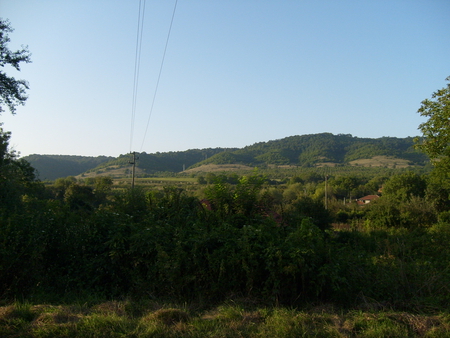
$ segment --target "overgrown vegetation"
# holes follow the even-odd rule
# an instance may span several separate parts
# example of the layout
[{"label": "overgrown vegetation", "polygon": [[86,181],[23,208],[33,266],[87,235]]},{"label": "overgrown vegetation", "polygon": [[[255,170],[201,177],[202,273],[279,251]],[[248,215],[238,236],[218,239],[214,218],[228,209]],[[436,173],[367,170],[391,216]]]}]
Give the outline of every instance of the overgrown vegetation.
[{"label": "overgrown vegetation", "polygon": [[[2,245],[0,282],[3,298],[13,299],[19,294],[27,298],[39,294],[66,295],[83,291],[110,298],[127,296],[165,298],[187,301],[223,301],[233,296],[269,300],[273,304],[296,305],[313,302],[330,302],[339,306],[349,307],[370,301],[394,309],[444,309],[448,303],[449,269],[450,250],[446,246],[449,235],[448,212],[436,196],[428,178],[411,172],[398,175],[370,179],[354,176],[328,177],[327,181],[320,175],[293,177],[288,184],[274,185],[265,177],[256,172],[242,177],[215,175],[213,184],[199,185],[195,194],[173,186],[158,190],[139,188],[113,191],[112,180],[104,177],[77,182],[74,178],[58,179],[53,186],[42,187],[36,181],[34,190],[24,191],[14,202],[14,209],[3,204],[0,222]],[[375,193],[383,185],[385,193],[380,199],[361,207],[351,197]],[[328,210],[323,206],[326,188]]]},{"label": "overgrown vegetation", "polygon": [[128,301],[108,301],[91,304],[86,303],[78,305],[35,305],[17,302],[0,308],[0,336],[5,337],[99,337],[159,337],[164,338],[179,337],[246,337],[250,338],[265,337],[281,338],[296,337],[445,337],[450,334],[450,317],[445,314],[426,315],[387,311],[382,313],[357,310],[341,311],[329,306],[318,306],[303,310],[285,309],[251,305],[243,301],[205,308],[168,305],[164,306],[154,301]]}]

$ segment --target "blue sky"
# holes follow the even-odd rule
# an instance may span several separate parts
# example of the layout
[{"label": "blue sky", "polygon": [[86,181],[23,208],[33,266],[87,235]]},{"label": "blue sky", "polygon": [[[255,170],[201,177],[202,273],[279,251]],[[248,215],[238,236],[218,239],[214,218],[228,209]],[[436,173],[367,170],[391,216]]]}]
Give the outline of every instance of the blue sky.
[{"label": "blue sky", "polygon": [[101,155],[116,156],[133,151],[152,153],[214,147],[239,147],[290,136],[326,132],[374,138],[385,136],[403,137],[420,135],[417,126],[424,120],[416,113],[421,101],[446,84],[445,78],[450,75],[450,0],[304,0],[178,0],[172,28],[153,108],[151,108],[175,0],[146,0],[136,108],[132,119],[134,72],[139,0],[0,0],[0,17],[9,19],[14,29],[9,47],[14,50],[28,44],[33,63],[22,66],[21,73],[5,68],[9,75],[29,81],[30,86],[28,104],[18,108],[15,117],[5,111],[0,118],[4,129],[12,132],[11,146],[24,156],[30,154]]}]

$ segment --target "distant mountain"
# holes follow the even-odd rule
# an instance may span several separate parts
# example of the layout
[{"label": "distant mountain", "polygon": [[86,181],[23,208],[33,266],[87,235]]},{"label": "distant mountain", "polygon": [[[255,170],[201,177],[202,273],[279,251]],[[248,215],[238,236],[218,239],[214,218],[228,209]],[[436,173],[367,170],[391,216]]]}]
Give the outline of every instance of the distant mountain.
[{"label": "distant mountain", "polygon": [[[171,152],[148,154],[144,152],[137,155],[138,157],[137,166],[142,170],[148,173],[157,172],[179,172],[192,166],[201,161],[206,160],[210,157],[227,151],[235,151],[239,148],[209,148],[205,149],[193,149],[185,151]],[[117,168],[130,167],[129,163],[132,159],[131,154],[125,154],[105,162],[90,170],[91,171],[98,171],[113,167]]]},{"label": "distant mountain", "polygon": [[22,158],[27,161],[37,170],[39,179],[44,180],[54,180],[58,178],[78,175],[82,173],[114,158],[114,157],[99,156],[97,157],[77,156],[65,155],[43,155],[33,154]]},{"label": "distant mountain", "polygon": [[[144,152],[140,154],[137,164],[140,173],[151,174],[158,172],[179,172],[183,170],[209,164],[221,165],[226,164],[239,164],[251,166],[279,165],[302,166],[306,167],[326,165],[350,165],[359,160],[386,157],[399,160],[410,165],[425,165],[429,160],[427,156],[414,148],[414,142],[412,137],[403,138],[385,137],[375,139],[355,137],[349,134],[340,134],[322,133],[316,134],[286,137],[282,139],[256,143],[242,148],[221,148],[193,149],[185,151],[148,154]],[[122,176],[130,166],[131,154],[125,154],[116,158],[103,156],[93,157],[54,155],[31,155],[24,158],[39,171],[41,179],[51,179],[90,172],[102,173],[114,170]]]}]

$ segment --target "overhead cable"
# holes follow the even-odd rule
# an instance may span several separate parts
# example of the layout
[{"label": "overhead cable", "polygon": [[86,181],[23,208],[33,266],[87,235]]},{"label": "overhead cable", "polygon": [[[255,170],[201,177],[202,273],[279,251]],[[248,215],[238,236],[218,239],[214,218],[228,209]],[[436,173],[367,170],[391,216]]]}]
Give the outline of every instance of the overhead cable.
[{"label": "overhead cable", "polygon": [[173,9],[172,16],[169,29],[167,36],[163,55],[162,60],[160,66],[159,73],[152,101],[145,131],[141,147],[140,152],[142,152],[149,125],[150,120],[152,113],[158,89],[161,76],[165,58],[168,44],[170,37],[173,23],[177,5],[178,0],[175,0],[174,8]]},{"label": "overhead cable", "polygon": [[134,128],[136,111],[136,107],[138,88],[139,79],[140,61],[142,41],[144,21],[145,9],[145,0],[143,0],[143,5],[141,0],[139,2],[138,20],[136,40],[135,59],[134,75],[133,86],[132,107],[131,118],[130,143],[130,153],[132,150],[134,134]]}]

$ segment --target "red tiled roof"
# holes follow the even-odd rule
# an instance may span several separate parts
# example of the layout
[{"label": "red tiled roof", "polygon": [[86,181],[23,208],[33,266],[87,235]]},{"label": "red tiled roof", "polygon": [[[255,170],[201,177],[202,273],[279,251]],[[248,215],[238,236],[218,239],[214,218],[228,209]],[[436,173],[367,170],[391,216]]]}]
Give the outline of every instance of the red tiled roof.
[{"label": "red tiled roof", "polygon": [[373,200],[379,198],[379,196],[377,195],[369,195],[362,197],[357,200],[359,200],[363,201],[364,200]]}]

